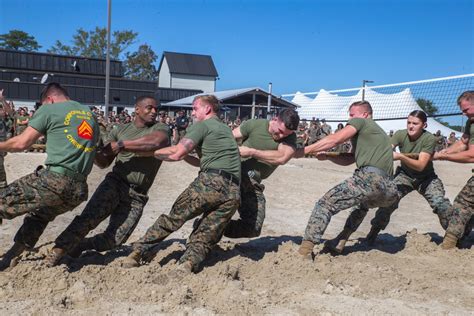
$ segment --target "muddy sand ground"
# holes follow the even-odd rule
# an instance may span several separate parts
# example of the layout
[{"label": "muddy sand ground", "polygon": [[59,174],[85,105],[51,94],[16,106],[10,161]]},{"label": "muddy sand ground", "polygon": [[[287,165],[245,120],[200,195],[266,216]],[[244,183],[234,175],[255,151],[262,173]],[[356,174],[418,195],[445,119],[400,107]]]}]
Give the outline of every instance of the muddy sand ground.
[{"label": "muddy sand ground", "polygon": [[[50,248],[54,239],[83,207],[84,203],[74,211],[57,217],[48,227],[35,249],[24,254],[16,267],[0,273],[0,311],[1,315],[20,314],[72,314],[76,315],[103,314],[154,314],[206,315],[223,314],[236,315],[257,314],[287,315],[344,314],[439,314],[474,315],[474,232],[463,245],[463,249],[442,251],[439,247],[443,232],[435,216],[422,196],[413,192],[402,201],[389,226],[380,236],[375,247],[367,247],[362,238],[367,234],[374,211],[370,211],[360,230],[354,234],[343,255],[318,254],[313,262],[300,260],[295,253],[314,203],[329,189],[352,174],[354,166],[342,167],[312,159],[299,159],[279,168],[266,183],[267,216],[262,235],[253,239],[223,239],[204,263],[200,273],[183,276],[175,274],[176,261],[183,252],[186,238],[192,230],[190,222],[157,247],[156,256],[149,264],[129,270],[120,267],[120,261],[129,251],[128,246],[106,253],[87,252],[82,257],[53,268],[44,267],[41,260]],[[168,212],[175,199],[197,174],[197,170],[183,162],[175,163],[164,163],[150,192],[150,199],[141,221],[129,242],[137,240],[161,213]],[[435,167],[446,188],[447,196],[452,200],[471,175],[471,166],[436,161]],[[36,165],[42,164],[46,155],[35,153],[9,154],[6,158],[7,173],[9,181],[30,173]],[[0,226],[1,254],[11,246],[14,234],[23,221],[21,217],[4,223]],[[335,237],[342,228],[349,211],[343,211],[333,218],[325,236],[328,240]],[[88,182],[91,195],[107,171],[94,168]],[[102,224],[95,232],[104,229]]]}]

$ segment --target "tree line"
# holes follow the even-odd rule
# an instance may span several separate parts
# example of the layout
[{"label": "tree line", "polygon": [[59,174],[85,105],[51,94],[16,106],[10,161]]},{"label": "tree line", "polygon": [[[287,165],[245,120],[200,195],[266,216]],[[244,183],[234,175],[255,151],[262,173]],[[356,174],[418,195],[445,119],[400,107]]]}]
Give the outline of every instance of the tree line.
[{"label": "tree line", "polygon": [[[158,76],[158,71],[155,64],[158,57],[149,44],[144,43],[140,45],[136,51],[130,51],[130,47],[137,41],[138,33],[128,30],[114,31],[111,35],[110,57],[113,59],[123,60],[124,72],[124,77],[135,80],[157,80]],[[70,44],[66,44],[58,40],[51,47],[46,50],[48,53],[95,58],[106,58],[106,44],[107,32],[106,28],[96,27],[88,32],[80,27],[72,37]],[[35,37],[21,30],[10,30],[8,33],[0,34],[0,48],[5,49],[24,51],[38,51],[42,46],[36,41]]]}]

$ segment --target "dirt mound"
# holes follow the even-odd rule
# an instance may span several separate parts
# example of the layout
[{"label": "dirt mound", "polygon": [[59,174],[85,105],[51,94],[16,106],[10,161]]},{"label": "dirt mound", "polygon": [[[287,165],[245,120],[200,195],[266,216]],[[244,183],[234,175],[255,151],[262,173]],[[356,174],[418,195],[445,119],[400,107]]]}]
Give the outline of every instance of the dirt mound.
[{"label": "dirt mound", "polygon": [[[299,258],[296,251],[314,202],[328,190],[352,172],[351,167],[339,167],[328,163],[302,159],[278,168],[266,184],[267,216],[261,237],[253,239],[224,240],[214,249],[197,274],[183,275],[176,271],[176,262],[184,251],[185,238],[192,232],[192,223],[186,225],[155,249],[156,255],[148,264],[132,269],[121,268],[121,259],[131,251],[126,246],[108,253],[86,252],[81,258],[70,260],[54,268],[45,268],[41,263],[53,241],[85,204],[72,212],[60,216],[50,224],[39,242],[38,250],[23,254],[17,267],[0,273],[0,313],[5,314],[138,314],[143,315],[172,314],[212,315],[217,314],[243,315],[248,314],[308,315],[323,314],[441,314],[472,315],[474,286],[473,250],[474,233],[464,244],[465,249],[442,251],[439,247],[443,233],[438,221],[424,199],[418,194],[410,194],[401,202],[400,207],[393,215],[388,229],[380,234],[374,247],[367,246],[363,239],[370,227],[371,211],[342,254],[337,256],[321,253],[322,245],[315,247],[315,261],[306,261]],[[161,213],[168,211],[176,198],[197,174],[197,170],[184,163],[170,164],[164,163],[150,192],[150,198],[141,221],[128,242],[136,241]],[[452,200],[470,175],[470,168],[436,162],[437,172],[444,181],[448,196]],[[43,162],[44,154],[13,154],[6,157],[8,181],[31,172],[32,167]],[[12,244],[12,239],[22,222],[22,217],[4,223],[0,228],[1,254]],[[342,229],[347,215],[346,211],[333,217],[324,237],[333,238]],[[88,179],[90,192],[94,191],[107,171],[94,168]],[[106,222],[90,234],[102,231]]]},{"label": "dirt mound", "polygon": [[241,314],[283,313],[311,314],[315,312],[348,313],[444,313],[469,314],[474,308],[472,294],[474,289],[472,265],[473,255],[470,249],[443,251],[427,236],[414,231],[400,237],[407,242],[395,253],[386,252],[383,244],[375,248],[362,250],[355,239],[342,256],[317,253],[314,262],[301,259],[296,252],[298,239],[291,237],[265,237],[240,244],[228,241],[223,242],[216,248],[199,273],[187,275],[176,271],[176,261],[184,251],[184,240],[171,240],[163,243],[150,263],[134,269],[125,269],[120,266],[121,260],[129,251],[125,248],[105,254],[91,252],[54,268],[44,268],[41,261],[48,246],[23,256],[18,266],[0,274],[0,294],[3,311],[32,312],[40,310],[45,313],[72,311],[103,313],[111,312],[144,313]]}]

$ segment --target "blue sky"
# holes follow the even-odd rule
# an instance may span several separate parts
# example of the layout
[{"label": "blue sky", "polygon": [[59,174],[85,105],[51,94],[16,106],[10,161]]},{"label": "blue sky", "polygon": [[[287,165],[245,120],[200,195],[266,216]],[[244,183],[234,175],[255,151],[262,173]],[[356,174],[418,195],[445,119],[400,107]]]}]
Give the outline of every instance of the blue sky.
[{"label": "blue sky", "polygon": [[[187,0],[112,0],[112,30],[130,29],[140,34],[136,46],[146,42],[161,56],[163,50],[212,55],[219,73],[218,90],[257,86],[267,89],[268,82],[272,82],[275,94],[316,91],[322,88],[329,90],[360,86],[363,79],[374,80],[376,85],[464,74],[474,72],[474,0],[413,0],[361,1],[337,0],[328,1],[308,0]],[[97,26],[106,26],[107,0],[28,0],[0,0],[0,34],[6,33],[11,29],[20,29],[33,35],[46,51],[58,39],[68,44],[78,27],[89,30]]]}]

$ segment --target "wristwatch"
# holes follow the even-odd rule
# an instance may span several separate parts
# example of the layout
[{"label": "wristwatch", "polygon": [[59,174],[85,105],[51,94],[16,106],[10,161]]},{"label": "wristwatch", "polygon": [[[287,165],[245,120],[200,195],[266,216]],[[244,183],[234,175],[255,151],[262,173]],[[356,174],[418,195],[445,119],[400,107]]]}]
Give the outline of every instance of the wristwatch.
[{"label": "wristwatch", "polygon": [[125,148],[125,146],[122,140],[118,140],[120,141],[117,141],[117,145],[119,149],[119,153],[120,152]]}]

